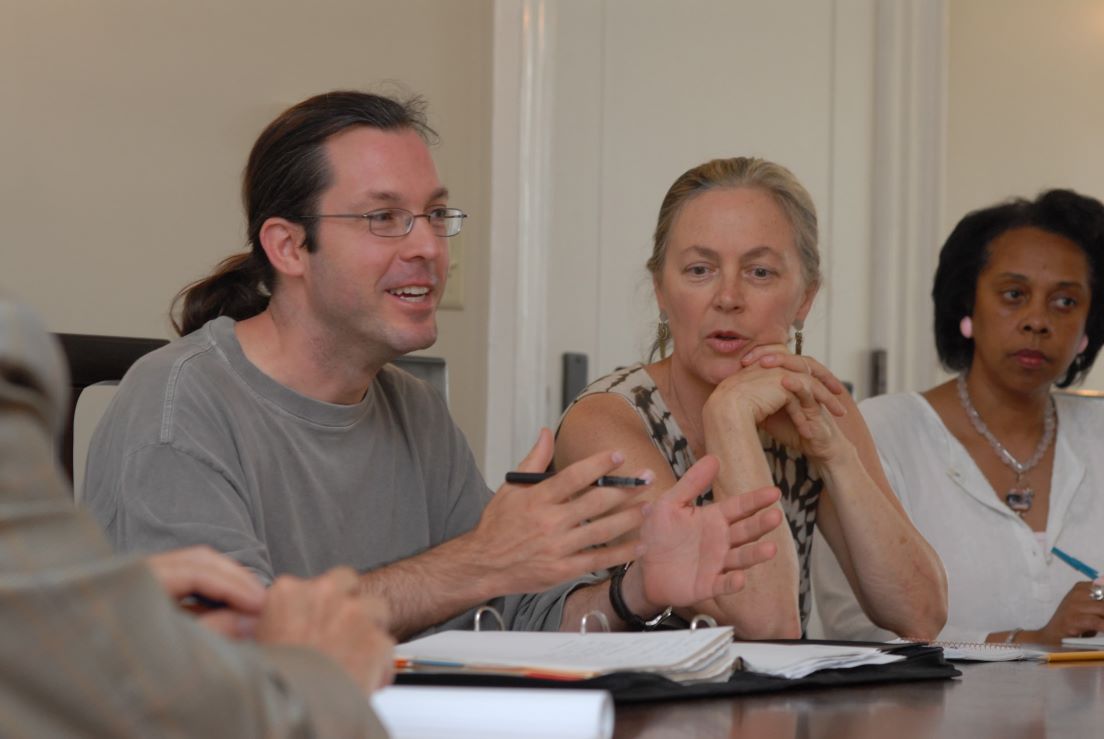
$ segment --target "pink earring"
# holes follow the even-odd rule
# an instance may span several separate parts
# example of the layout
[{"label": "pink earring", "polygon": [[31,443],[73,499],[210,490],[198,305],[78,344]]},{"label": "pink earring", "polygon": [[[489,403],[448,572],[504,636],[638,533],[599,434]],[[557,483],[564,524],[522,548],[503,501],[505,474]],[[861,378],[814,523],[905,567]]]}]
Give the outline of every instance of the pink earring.
[{"label": "pink earring", "polygon": [[959,327],[962,336],[967,339],[971,339],[973,331],[972,320],[970,316],[966,316],[961,319]]},{"label": "pink earring", "polygon": [[1077,350],[1076,354],[1080,355],[1080,354],[1084,353],[1088,346],[1089,341],[1087,336],[1083,336],[1080,341]]}]

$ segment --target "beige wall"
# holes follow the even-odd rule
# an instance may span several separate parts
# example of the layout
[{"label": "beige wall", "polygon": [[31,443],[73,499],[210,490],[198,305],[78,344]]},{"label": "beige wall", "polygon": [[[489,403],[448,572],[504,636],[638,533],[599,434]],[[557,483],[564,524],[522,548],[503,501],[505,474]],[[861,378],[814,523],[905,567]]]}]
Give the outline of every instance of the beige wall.
[{"label": "beige wall", "polygon": [[[174,292],[245,242],[238,198],[240,172],[249,146],[264,123],[289,104],[317,91],[345,86],[379,89],[389,79],[428,97],[432,122],[443,134],[436,159],[457,203],[473,214],[456,245],[462,256],[463,310],[441,312],[441,340],[431,352],[447,357],[451,369],[453,411],[482,461],[485,445],[492,34],[493,0],[326,0],[312,4],[258,0],[174,2],[150,0],[0,0],[0,90],[4,90],[0,167],[0,287],[36,305],[54,331],[169,336],[166,309]],[[1104,75],[1104,3],[1099,0],[949,0],[947,160],[943,233],[966,211],[1002,198],[1060,184],[1104,196],[1104,96],[1097,93]],[[608,180],[625,168],[599,153],[601,121],[632,120],[632,99],[600,91],[596,76],[591,86],[560,87],[554,122],[577,136],[579,157],[558,162],[560,175],[576,183],[553,203],[555,227],[573,217],[573,202],[614,207],[625,198],[617,188],[563,169],[593,173],[599,162]],[[557,40],[565,78],[587,79],[587,65],[602,65],[597,43],[628,38],[618,20],[627,9],[610,2],[614,11],[584,32]],[[795,165],[823,206],[840,184],[806,159],[825,155],[825,137],[792,135],[794,150],[750,147]],[[606,359],[594,341],[599,325],[576,321],[564,348],[592,349],[593,372]],[[660,188],[688,161],[713,154],[701,146],[664,165]],[[840,206],[837,223],[865,224],[865,216]],[[748,125],[741,115],[733,145],[748,150]],[[848,377],[861,374],[850,355],[832,362]],[[578,2],[560,5],[565,23],[575,14],[595,6]],[[561,272],[572,263],[561,252],[549,268]],[[587,98],[591,115],[581,115],[571,96]],[[647,250],[646,230],[639,230],[631,248]],[[619,346],[611,360],[623,361],[634,354]],[[1088,385],[1104,388],[1104,365]],[[828,252],[863,236],[825,244]],[[668,150],[642,145],[651,158]],[[597,228],[597,214],[589,213],[586,228]]]},{"label": "beige wall", "polygon": [[240,174],[252,141],[266,123],[285,107],[316,92],[345,87],[389,90],[384,81],[397,80],[429,99],[431,123],[443,134],[435,158],[456,204],[472,214],[457,245],[462,255],[464,309],[441,311],[441,339],[429,353],[447,357],[451,372],[453,412],[481,460],[484,441],[486,313],[488,230],[492,0],[437,1],[331,0],[310,3],[281,0],[193,0],[0,0],[0,90],[4,90],[0,163],[0,222],[4,225],[0,259],[0,288],[29,302],[44,315],[52,331],[168,337],[167,307],[178,289],[245,244],[239,201]]},{"label": "beige wall", "polygon": [[[968,211],[1011,196],[1032,196],[1044,188],[1071,187],[1097,198],[1104,198],[1104,4],[1101,0],[951,0],[949,20],[949,89],[945,216],[944,233],[948,233],[958,219]],[[1104,390],[1104,363],[1098,361],[1085,386]]]}]

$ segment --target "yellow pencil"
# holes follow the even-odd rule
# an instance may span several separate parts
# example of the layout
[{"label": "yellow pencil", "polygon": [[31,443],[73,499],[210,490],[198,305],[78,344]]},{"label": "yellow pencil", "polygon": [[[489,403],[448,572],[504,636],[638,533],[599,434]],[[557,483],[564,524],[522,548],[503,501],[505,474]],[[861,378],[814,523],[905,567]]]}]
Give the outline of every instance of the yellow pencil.
[{"label": "yellow pencil", "polygon": [[1104,650],[1099,650],[1095,651],[1087,651],[1055,652],[1047,653],[1045,661],[1049,662],[1083,661],[1100,660],[1104,660]]}]

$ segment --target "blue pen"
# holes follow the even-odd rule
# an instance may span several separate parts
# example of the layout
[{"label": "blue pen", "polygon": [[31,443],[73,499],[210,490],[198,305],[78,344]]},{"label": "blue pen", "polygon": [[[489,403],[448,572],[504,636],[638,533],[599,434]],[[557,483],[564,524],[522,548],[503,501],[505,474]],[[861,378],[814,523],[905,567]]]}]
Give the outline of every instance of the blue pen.
[{"label": "blue pen", "polygon": [[1071,567],[1085,575],[1092,580],[1097,580],[1100,576],[1099,572],[1083,562],[1056,547],[1052,547],[1051,552],[1060,559]]}]

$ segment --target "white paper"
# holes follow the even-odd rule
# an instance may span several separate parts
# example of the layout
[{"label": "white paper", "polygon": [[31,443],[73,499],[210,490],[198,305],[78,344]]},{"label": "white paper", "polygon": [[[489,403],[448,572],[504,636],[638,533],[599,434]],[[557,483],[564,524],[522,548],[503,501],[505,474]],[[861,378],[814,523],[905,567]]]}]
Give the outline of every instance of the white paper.
[{"label": "white paper", "polygon": [[530,739],[611,739],[614,726],[614,712],[611,695],[607,691],[556,689],[521,689],[402,686],[391,686],[371,695],[372,704],[393,739],[514,739],[521,736]]},{"label": "white paper", "polygon": [[732,654],[742,659],[744,671],[754,672],[792,679],[804,677],[819,670],[846,668],[864,665],[893,663],[904,658],[900,655],[889,654],[877,648],[812,644],[778,644],[763,642],[735,642],[731,647]]},{"label": "white paper", "polygon": [[731,627],[655,632],[630,632],[581,634],[564,632],[486,632],[446,631],[396,646],[395,658],[435,669],[503,669],[560,671],[577,674],[582,677],[616,671],[643,671],[673,674],[692,672],[696,666],[711,665],[715,654],[731,642]]},{"label": "white paper", "polygon": [[1104,632],[1101,632],[1092,637],[1064,638],[1061,645],[1068,647],[1073,647],[1081,649],[1104,649]]}]

